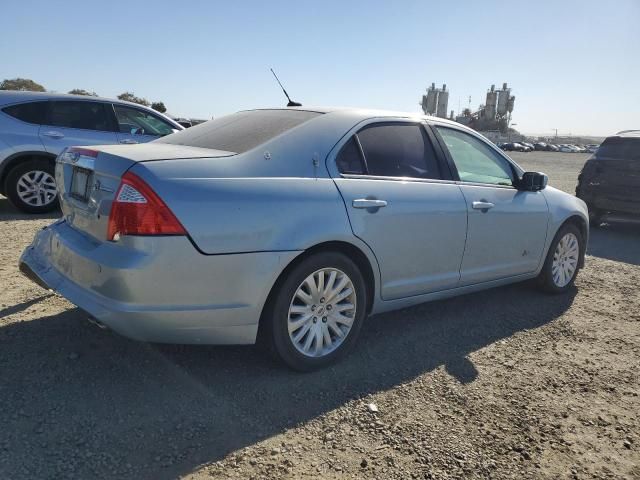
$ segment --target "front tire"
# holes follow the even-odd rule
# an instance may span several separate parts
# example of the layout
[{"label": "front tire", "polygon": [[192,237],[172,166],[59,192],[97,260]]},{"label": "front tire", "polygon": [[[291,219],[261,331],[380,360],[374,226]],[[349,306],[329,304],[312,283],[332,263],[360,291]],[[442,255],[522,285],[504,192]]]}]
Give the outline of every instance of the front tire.
[{"label": "front tire", "polygon": [[291,368],[300,371],[310,371],[325,367],[347,354],[354,346],[366,315],[367,293],[363,276],[356,264],[346,256],[337,252],[320,252],[306,258],[290,270],[278,285],[263,318],[265,340],[272,352]]},{"label": "front tire", "polygon": [[59,205],[55,180],[54,167],[51,162],[45,159],[38,159],[19,163],[10,170],[5,180],[5,193],[11,204],[18,209],[27,213],[46,213],[57,209]]},{"label": "front tire", "polygon": [[584,241],[580,231],[574,224],[564,224],[556,234],[551,244],[543,267],[538,277],[539,286],[545,291],[551,293],[564,293],[572,287],[579,270],[582,257],[584,254]]}]

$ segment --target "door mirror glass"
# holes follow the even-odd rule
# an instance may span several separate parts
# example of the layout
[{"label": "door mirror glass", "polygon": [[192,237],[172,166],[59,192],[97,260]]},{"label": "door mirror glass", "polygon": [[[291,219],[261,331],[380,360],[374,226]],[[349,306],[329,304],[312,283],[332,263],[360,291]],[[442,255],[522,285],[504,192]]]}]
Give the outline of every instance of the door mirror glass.
[{"label": "door mirror glass", "polygon": [[519,190],[528,191],[538,191],[543,190],[547,186],[548,182],[548,177],[546,174],[539,172],[525,172],[519,182]]},{"label": "door mirror glass", "polygon": [[131,135],[144,135],[144,128],[140,127],[135,127],[130,130]]}]

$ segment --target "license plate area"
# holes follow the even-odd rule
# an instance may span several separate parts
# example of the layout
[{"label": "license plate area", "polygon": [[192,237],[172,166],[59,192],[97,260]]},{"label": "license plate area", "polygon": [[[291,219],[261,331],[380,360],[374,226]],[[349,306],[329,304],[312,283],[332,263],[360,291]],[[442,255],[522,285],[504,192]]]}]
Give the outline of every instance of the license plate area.
[{"label": "license plate area", "polygon": [[72,178],[71,183],[70,196],[76,199],[84,202],[88,201],[91,182],[93,172],[90,170],[78,167],[73,167]]}]

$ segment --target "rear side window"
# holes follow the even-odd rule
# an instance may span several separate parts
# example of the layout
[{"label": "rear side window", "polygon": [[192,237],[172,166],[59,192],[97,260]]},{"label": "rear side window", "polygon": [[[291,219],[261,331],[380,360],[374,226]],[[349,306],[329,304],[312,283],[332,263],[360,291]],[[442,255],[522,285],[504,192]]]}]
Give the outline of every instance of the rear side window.
[{"label": "rear side window", "polygon": [[357,135],[362,147],[369,175],[380,176],[429,178],[441,178],[437,160],[433,149],[422,127],[417,124],[377,124],[363,128]]},{"label": "rear side window", "polygon": [[355,137],[352,137],[343,147],[337,157],[336,162],[340,173],[349,174],[364,174],[366,173],[359,147],[356,142]]},{"label": "rear side window", "polygon": [[231,152],[242,153],[252,149],[293,128],[321,114],[317,112],[294,110],[256,110],[241,112],[203,123],[177,133],[161,138],[157,142],[215,149]]},{"label": "rear side window", "polygon": [[46,123],[47,107],[48,102],[44,101],[37,102],[31,102],[14,105],[3,108],[3,112],[19,120],[34,124],[42,124]]},{"label": "rear side window", "polygon": [[53,101],[51,107],[49,123],[51,125],[61,127],[102,131],[112,131],[106,109],[104,104],[99,102],[79,101]]},{"label": "rear side window", "polygon": [[598,149],[596,155],[599,158],[605,158],[627,160],[640,160],[640,138],[618,137],[608,137],[601,145]]}]

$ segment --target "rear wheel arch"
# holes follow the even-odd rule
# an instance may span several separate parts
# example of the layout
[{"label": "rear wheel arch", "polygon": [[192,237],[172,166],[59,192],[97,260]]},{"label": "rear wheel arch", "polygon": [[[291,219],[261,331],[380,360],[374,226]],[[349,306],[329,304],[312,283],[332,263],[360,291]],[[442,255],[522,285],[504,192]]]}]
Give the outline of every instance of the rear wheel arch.
[{"label": "rear wheel arch", "polygon": [[317,244],[306,249],[299,255],[292,260],[282,271],[272,286],[262,310],[263,314],[283,281],[292,269],[304,260],[309,257],[320,252],[335,252],[344,254],[352,260],[357,266],[365,279],[365,283],[367,296],[367,314],[371,311],[375,294],[376,284],[373,267],[367,255],[358,247],[351,243],[343,241],[329,241]]}]

